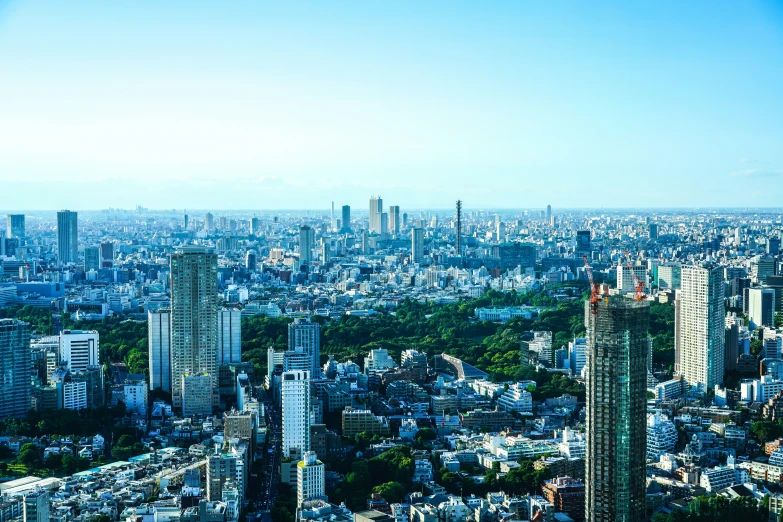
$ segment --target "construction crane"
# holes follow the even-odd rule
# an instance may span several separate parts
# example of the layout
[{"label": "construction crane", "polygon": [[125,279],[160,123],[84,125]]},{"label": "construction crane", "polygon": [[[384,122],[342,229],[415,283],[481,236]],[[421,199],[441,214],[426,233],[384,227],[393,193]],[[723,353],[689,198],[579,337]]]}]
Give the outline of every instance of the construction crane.
[{"label": "construction crane", "polygon": [[645,287],[645,283],[639,280],[633,268],[629,251],[625,249],[626,262],[626,266],[629,271],[631,275],[635,291],[634,294],[634,299],[637,301],[641,301],[647,298],[647,296],[644,291]]},{"label": "construction crane", "polygon": [[591,304],[591,313],[596,315],[598,302],[601,300],[599,292],[599,287],[594,281],[591,264],[590,266],[587,255],[583,255],[585,269],[587,273],[589,281],[590,289],[591,294],[589,299]]}]

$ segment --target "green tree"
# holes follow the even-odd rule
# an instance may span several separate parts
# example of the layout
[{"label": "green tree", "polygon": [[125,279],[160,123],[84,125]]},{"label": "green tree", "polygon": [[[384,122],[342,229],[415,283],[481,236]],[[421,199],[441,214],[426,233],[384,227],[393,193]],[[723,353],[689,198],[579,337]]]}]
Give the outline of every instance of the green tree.
[{"label": "green tree", "polygon": [[393,482],[387,482],[374,487],[372,492],[378,494],[389,503],[399,503],[404,499],[406,492],[406,488],[398,482],[391,481]]},{"label": "green tree", "polygon": [[27,443],[21,446],[18,458],[19,462],[23,464],[29,468],[34,467],[38,464],[40,459],[39,452],[37,447],[31,443]]}]

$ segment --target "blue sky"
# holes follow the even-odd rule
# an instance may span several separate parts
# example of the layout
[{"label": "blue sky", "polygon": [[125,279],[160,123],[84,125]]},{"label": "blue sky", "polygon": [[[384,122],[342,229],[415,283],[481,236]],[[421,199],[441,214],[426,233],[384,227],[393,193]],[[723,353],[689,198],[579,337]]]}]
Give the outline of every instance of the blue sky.
[{"label": "blue sky", "polygon": [[780,206],[783,184],[783,4],[777,2],[323,2],[315,3],[219,2],[0,2],[0,209],[102,208],[141,205],[158,208],[327,208],[331,200],[364,208],[371,193],[407,208],[447,208],[459,197],[467,207],[573,207]]}]

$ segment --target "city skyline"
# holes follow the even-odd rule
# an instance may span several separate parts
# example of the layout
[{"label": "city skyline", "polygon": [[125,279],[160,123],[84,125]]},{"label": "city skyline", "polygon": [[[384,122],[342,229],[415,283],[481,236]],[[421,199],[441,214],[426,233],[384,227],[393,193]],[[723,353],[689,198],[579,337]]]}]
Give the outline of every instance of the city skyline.
[{"label": "city skyline", "polygon": [[[94,3],[70,4],[10,2],[0,9],[0,63],[8,78],[0,87],[0,149],[1,179],[19,209],[104,207],[99,194],[110,194],[116,206],[208,207],[219,199],[231,208],[270,208],[327,206],[330,200],[359,203],[375,192],[405,208],[444,207],[470,193],[470,206],[516,207],[550,203],[556,208],[596,206],[596,197],[610,206],[695,207],[738,206],[737,189],[759,206],[778,203],[768,187],[783,178],[783,102],[779,96],[783,9],[776,3],[604,4],[600,6],[499,4],[478,8],[465,4],[399,4],[393,9],[346,3],[331,8],[233,4],[233,10],[200,3],[172,3],[149,10]],[[644,191],[631,193],[632,180],[647,179]]]}]

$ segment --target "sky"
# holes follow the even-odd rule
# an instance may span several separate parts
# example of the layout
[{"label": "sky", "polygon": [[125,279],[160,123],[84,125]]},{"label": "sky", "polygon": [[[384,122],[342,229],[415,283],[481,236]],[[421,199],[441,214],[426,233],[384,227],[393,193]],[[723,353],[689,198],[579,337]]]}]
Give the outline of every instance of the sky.
[{"label": "sky", "polygon": [[546,2],[358,2],[42,1],[0,1],[0,210],[133,208],[326,209],[333,202],[366,209],[371,194],[404,208],[449,208],[460,198],[466,208],[563,208],[783,206],[783,3],[774,1]]}]

